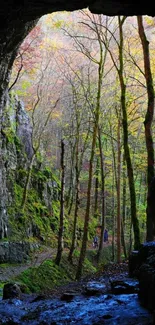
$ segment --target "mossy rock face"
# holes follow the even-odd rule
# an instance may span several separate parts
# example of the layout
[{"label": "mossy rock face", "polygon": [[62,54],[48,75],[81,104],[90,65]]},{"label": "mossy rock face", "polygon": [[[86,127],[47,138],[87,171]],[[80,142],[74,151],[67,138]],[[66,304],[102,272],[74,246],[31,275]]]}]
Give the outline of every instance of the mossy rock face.
[{"label": "mossy rock face", "polygon": [[30,249],[30,244],[27,242],[9,242],[3,241],[5,242],[0,242],[0,263],[22,263],[28,260],[31,248]]}]

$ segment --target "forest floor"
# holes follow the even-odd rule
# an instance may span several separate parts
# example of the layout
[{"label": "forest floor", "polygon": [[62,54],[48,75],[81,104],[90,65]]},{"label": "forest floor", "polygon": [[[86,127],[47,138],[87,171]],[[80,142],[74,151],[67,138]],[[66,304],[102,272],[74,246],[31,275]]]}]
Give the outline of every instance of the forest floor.
[{"label": "forest floor", "polygon": [[[36,251],[31,257],[28,261],[22,264],[0,264],[0,282],[7,282],[14,277],[18,276],[20,274],[27,269],[31,267],[36,267],[42,264],[45,260],[50,259],[54,260],[55,257],[57,252],[57,248],[53,248],[48,246],[42,246],[42,248],[40,251]],[[92,250],[93,248],[92,244],[90,243],[88,247],[88,250]],[[69,251],[66,249],[64,249],[64,251]],[[110,244],[108,243],[107,243],[106,246]]]},{"label": "forest floor", "polygon": [[[0,282],[3,283],[11,281],[17,276],[21,274],[22,272],[31,267],[36,267],[40,265],[46,260],[50,259],[54,260],[55,257],[58,249],[54,248],[43,246],[41,251],[36,252],[32,255],[30,260],[26,263],[22,264],[11,264],[9,265],[5,264],[0,265]],[[92,281],[104,274],[104,276],[108,278],[113,277],[120,280],[123,278],[128,276],[128,263],[119,263],[121,264],[113,263],[108,263],[108,264],[104,266],[104,271],[102,270],[84,277],[84,281]],[[82,283],[79,280],[79,282],[71,280],[68,284],[56,287],[52,290],[49,293],[54,295],[59,296],[68,289],[75,288],[73,289],[80,292]],[[93,249],[92,248],[90,244],[89,250]]]},{"label": "forest floor", "polygon": [[[153,315],[141,306],[138,299],[137,293],[125,294],[113,294],[111,291],[111,283],[117,281],[126,282],[135,281],[128,278],[128,263],[109,263],[101,270],[92,275],[89,275],[79,281],[74,281],[62,286],[56,287],[51,291],[45,294],[23,294],[22,300],[16,299],[12,299],[11,302],[7,300],[1,300],[0,307],[1,320],[0,324],[6,325],[10,324],[25,325],[40,325],[47,324],[60,325],[64,324],[69,325],[87,325],[85,324],[94,325],[151,325],[155,324],[153,320]],[[45,259],[54,258],[56,251],[50,248],[45,251],[43,251],[35,257],[29,264],[25,265],[10,267],[6,268],[5,279],[9,280],[13,276],[18,274],[28,267],[41,264]],[[95,292],[97,288],[97,294]]]},{"label": "forest floor", "polygon": [[[41,293],[23,294],[22,300],[15,299],[10,302],[6,300],[1,300],[0,307],[0,312],[3,321],[0,324],[37,325],[47,324],[61,325],[63,324],[84,325],[88,324],[93,325],[136,325],[151,325],[155,324],[153,320],[153,315],[141,306],[139,302],[137,293],[125,294],[113,294],[111,291],[111,282],[134,282],[134,279],[129,279],[127,262],[119,263],[108,262],[99,272],[85,276],[81,281],[76,281],[72,280],[68,283],[60,286],[56,286],[48,292]],[[56,249],[49,247],[45,247],[41,252],[36,252],[26,264],[10,265],[0,265],[0,282],[8,282],[28,268],[41,265],[47,259],[54,259],[57,251]],[[67,299],[71,297],[71,301]],[[94,292],[98,289],[97,293]]]}]

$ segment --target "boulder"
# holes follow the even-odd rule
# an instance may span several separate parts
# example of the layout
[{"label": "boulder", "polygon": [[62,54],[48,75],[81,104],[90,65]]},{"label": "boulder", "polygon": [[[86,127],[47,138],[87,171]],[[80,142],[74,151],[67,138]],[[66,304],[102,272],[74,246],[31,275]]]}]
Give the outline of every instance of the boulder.
[{"label": "boulder", "polygon": [[13,298],[21,299],[21,295],[22,293],[19,285],[15,283],[8,283],[4,285],[3,292],[3,300],[10,299],[15,299]]},{"label": "boulder", "polygon": [[103,283],[92,281],[90,282],[88,282],[85,287],[83,294],[87,296],[94,296],[96,295],[105,293],[107,288],[105,284]]},{"label": "boulder", "polygon": [[129,257],[129,264],[128,262],[129,270],[129,276],[134,277],[138,277],[139,271],[142,264],[147,263],[145,264],[150,263],[150,258],[151,260],[154,255],[155,257],[155,242],[147,242],[143,244],[142,243],[140,250],[138,251],[133,251]]},{"label": "boulder", "polygon": [[129,257],[128,268],[129,266],[129,276],[131,277],[135,277],[139,268],[139,251],[132,251]]},{"label": "boulder", "polygon": [[138,278],[139,284],[139,290],[138,294],[139,298],[140,301],[143,306],[151,311],[155,310],[155,242],[147,242],[142,245],[139,251],[140,252],[133,253],[135,252],[132,253],[129,259],[129,272],[130,276],[135,276]]},{"label": "boulder", "polygon": [[66,292],[64,293],[63,293],[60,299],[63,301],[69,302],[73,300],[77,295],[77,293],[75,292]]},{"label": "boulder", "polygon": [[111,290],[113,294],[128,294],[137,293],[139,290],[138,281],[134,279],[128,279],[124,280],[112,280],[111,283]]},{"label": "boulder", "polygon": [[141,303],[143,306],[151,311],[153,311],[155,308],[155,268],[148,264],[143,264],[140,268],[139,273],[139,277],[138,275],[139,281],[139,294],[138,292],[139,299]]}]

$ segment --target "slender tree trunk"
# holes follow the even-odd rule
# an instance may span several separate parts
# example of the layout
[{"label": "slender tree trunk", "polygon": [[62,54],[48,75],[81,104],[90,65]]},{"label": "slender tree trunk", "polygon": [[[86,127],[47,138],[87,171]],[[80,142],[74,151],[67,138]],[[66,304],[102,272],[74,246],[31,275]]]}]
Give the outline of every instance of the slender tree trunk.
[{"label": "slender tree trunk", "polygon": [[144,62],[144,67],[145,75],[147,90],[147,95],[148,99],[147,110],[145,117],[144,125],[145,127],[145,135],[147,154],[147,183],[148,187],[147,204],[147,228],[146,241],[150,241],[154,240],[155,230],[155,214],[154,199],[154,195],[152,195],[152,189],[151,182],[153,181],[154,177],[154,150],[152,134],[152,125],[154,113],[154,91],[152,74],[151,69],[150,59],[149,46],[149,42],[146,37],[143,24],[143,20],[142,16],[138,16],[137,18],[139,35],[141,40],[143,50]]},{"label": "slender tree trunk", "polygon": [[71,263],[72,261],[73,253],[76,246],[76,238],[77,222],[78,217],[79,203],[80,203],[79,198],[79,177],[76,183],[76,190],[75,207],[74,218],[73,229],[72,242],[68,257],[68,259]]},{"label": "slender tree trunk", "polygon": [[122,208],[122,219],[121,236],[121,240],[124,253],[125,259],[127,256],[126,248],[125,237],[125,228],[126,212],[126,169],[125,158],[123,154],[123,192],[122,199],[123,203]]},{"label": "slender tree trunk", "polygon": [[[26,182],[25,185],[23,195],[21,206],[22,211],[24,211],[27,198],[28,191],[30,183],[32,171],[34,160],[39,150],[43,133],[48,123],[51,116],[52,110],[48,112],[46,119],[42,127],[42,129],[38,137],[37,141],[37,145],[34,146],[34,125],[35,127],[34,115],[37,107],[40,101],[40,96],[38,92],[37,94],[37,98],[33,108],[32,115],[32,123],[33,125],[31,139],[32,140],[33,154],[31,158],[27,174]],[[59,100],[59,98],[55,103],[54,107],[51,109],[53,109],[56,107]]]},{"label": "slender tree trunk", "polygon": [[98,202],[99,186],[99,157],[97,157],[96,167],[95,178],[95,197],[94,212],[94,217],[97,218],[98,216],[99,211],[98,206]]},{"label": "slender tree trunk", "polygon": [[113,174],[112,189],[112,261],[116,260],[115,259],[115,192],[114,194],[115,184],[114,186],[115,182],[115,178],[114,165],[113,163]]},{"label": "slender tree trunk", "polygon": [[117,150],[118,148],[117,157],[117,262],[120,263],[121,261],[121,204],[120,200],[121,176],[121,151],[120,134],[120,116],[118,116],[118,122],[117,139]]},{"label": "slender tree trunk", "polygon": [[120,42],[119,49],[119,60],[120,66],[118,70],[119,80],[120,80],[121,94],[121,102],[122,116],[123,136],[124,150],[127,167],[128,178],[130,195],[131,209],[131,217],[134,233],[134,249],[139,249],[140,245],[140,236],[139,225],[137,217],[136,204],[136,197],[134,179],[133,168],[131,160],[129,145],[128,140],[128,122],[126,104],[126,86],[124,81],[123,70],[124,72],[123,53],[123,30],[122,28],[124,20],[123,18],[118,17],[119,23]]},{"label": "slender tree trunk", "polygon": [[77,270],[76,277],[77,280],[81,278],[82,274],[83,265],[86,253],[87,243],[88,232],[89,220],[90,211],[91,197],[92,177],[93,175],[93,163],[96,145],[97,134],[98,130],[99,121],[100,109],[101,89],[102,83],[104,64],[103,55],[102,43],[99,37],[100,53],[100,61],[98,67],[98,82],[96,103],[95,112],[95,117],[93,131],[93,136],[92,140],[91,153],[89,165],[89,172],[88,183],[87,196],[86,211],[85,215],[84,228],[82,244]]},{"label": "slender tree trunk", "polygon": [[68,191],[66,199],[66,206],[68,210],[68,215],[72,214],[71,213],[72,208],[73,204],[73,199],[74,193],[73,195],[74,181],[74,170],[75,154],[75,149],[76,151],[75,144],[72,148],[71,161],[70,172],[69,181],[70,179]]},{"label": "slender tree trunk", "polygon": [[72,242],[68,257],[68,259],[71,263],[72,262],[72,258],[75,247],[76,241],[76,234],[77,222],[79,206],[79,177],[80,173],[79,166],[79,131],[77,135],[76,150],[76,162],[75,166],[76,178],[76,186],[75,190],[76,192],[75,203],[74,220],[73,227]]},{"label": "slender tree trunk", "polygon": [[69,204],[68,215],[70,215],[72,210],[74,198],[73,191],[72,189],[71,194],[70,200]]},{"label": "slender tree trunk", "polygon": [[99,145],[100,157],[101,175],[101,196],[102,200],[101,211],[101,233],[100,237],[99,248],[97,256],[98,263],[100,260],[100,259],[103,247],[104,232],[105,226],[105,183],[104,166],[104,159],[102,149],[101,135],[101,131],[99,127],[98,129],[98,133]]},{"label": "slender tree trunk", "polygon": [[87,243],[88,230],[89,222],[90,207],[91,201],[91,189],[92,185],[93,167],[93,162],[95,149],[96,145],[97,128],[97,124],[96,122],[94,128],[93,133],[93,137],[91,151],[91,155],[89,165],[89,177],[88,182],[87,197],[86,210],[85,217],[84,228],[82,244],[79,260],[76,276],[76,280],[80,279],[81,278],[83,265],[86,253]]},{"label": "slender tree trunk", "polygon": [[61,189],[60,206],[60,216],[59,227],[58,242],[58,246],[57,255],[55,261],[56,264],[59,265],[61,260],[63,248],[63,240],[64,222],[64,200],[65,182],[65,173],[64,156],[64,141],[62,138],[61,143]]}]

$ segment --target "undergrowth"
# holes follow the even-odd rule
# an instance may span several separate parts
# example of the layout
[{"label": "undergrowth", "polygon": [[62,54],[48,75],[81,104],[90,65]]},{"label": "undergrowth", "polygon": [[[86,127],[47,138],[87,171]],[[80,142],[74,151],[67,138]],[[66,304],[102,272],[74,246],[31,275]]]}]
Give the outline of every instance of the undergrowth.
[{"label": "undergrowth", "polygon": [[[42,262],[39,266],[34,265],[21,273],[21,274],[11,279],[14,282],[19,283],[21,288],[23,288],[23,292],[28,293],[46,293],[51,291],[55,288],[68,283],[75,280],[76,273],[78,264],[80,251],[78,249],[74,251],[73,259],[73,263],[68,262],[68,252],[64,250],[62,257],[60,265],[58,266],[55,264],[54,259],[47,259]],[[104,270],[104,265],[110,262],[111,260],[112,247],[110,245],[104,247],[102,254],[100,263],[97,263],[97,250],[92,249],[88,250],[86,256],[83,267],[83,277],[92,275],[99,271]],[[6,266],[4,263],[4,268]]]},{"label": "undergrowth", "polygon": [[[40,266],[36,267],[31,267],[23,272],[18,276],[14,280],[22,285],[24,285],[26,289],[26,293],[38,293],[42,292],[43,293],[48,292],[58,286],[63,285],[75,280],[75,276],[77,268],[78,259],[77,257],[78,253],[76,252],[73,260],[73,264],[69,263],[66,254],[64,254],[61,261],[60,266],[57,266],[54,261],[49,259],[44,261]],[[83,276],[97,272],[96,269],[86,257],[83,269]]]}]

